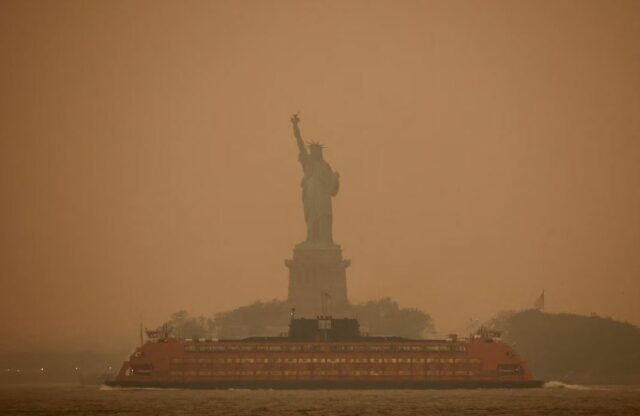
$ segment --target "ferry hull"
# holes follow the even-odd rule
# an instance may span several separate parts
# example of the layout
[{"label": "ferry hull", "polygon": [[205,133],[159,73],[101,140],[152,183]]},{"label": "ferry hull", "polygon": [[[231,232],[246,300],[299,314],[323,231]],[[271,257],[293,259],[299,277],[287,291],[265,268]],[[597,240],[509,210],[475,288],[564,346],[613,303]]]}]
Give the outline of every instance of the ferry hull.
[{"label": "ferry hull", "polygon": [[247,381],[208,381],[188,382],[166,381],[134,381],[112,380],[105,382],[106,386],[124,388],[161,388],[184,389],[262,389],[285,390],[340,390],[361,389],[365,390],[386,389],[502,389],[539,388],[545,383],[538,380],[516,381],[490,381],[468,380],[444,381],[319,381],[277,381],[271,380],[259,381],[255,380]]}]

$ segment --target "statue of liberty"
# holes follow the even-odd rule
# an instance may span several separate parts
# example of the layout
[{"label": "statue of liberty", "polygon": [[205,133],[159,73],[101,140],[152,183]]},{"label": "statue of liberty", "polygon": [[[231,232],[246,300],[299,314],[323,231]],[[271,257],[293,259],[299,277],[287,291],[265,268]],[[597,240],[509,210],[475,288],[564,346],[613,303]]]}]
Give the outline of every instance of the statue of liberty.
[{"label": "statue of liberty", "polygon": [[323,147],[320,143],[312,142],[307,149],[301,135],[299,127],[300,119],[296,113],[291,119],[294,134],[299,150],[299,160],[302,166],[304,174],[301,184],[305,220],[307,228],[307,238],[304,244],[309,244],[327,246],[333,245],[332,228],[332,208],[331,197],[337,195],[339,188],[339,172],[333,172],[330,166],[323,158]]}]

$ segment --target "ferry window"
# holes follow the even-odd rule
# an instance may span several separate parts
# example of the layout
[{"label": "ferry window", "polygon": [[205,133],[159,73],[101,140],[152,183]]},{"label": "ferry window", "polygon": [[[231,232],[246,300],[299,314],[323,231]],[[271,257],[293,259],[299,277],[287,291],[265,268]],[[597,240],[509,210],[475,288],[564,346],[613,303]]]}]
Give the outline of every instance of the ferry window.
[{"label": "ferry window", "polygon": [[239,348],[243,351],[253,351],[253,347],[251,346],[242,346]]},{"label": "ferry window", "polygon": [[466,363],[467,361],[466,359],[462,358],[457,358],[456,360],[455,358],[455,363]]},{"label": "ferry window", "polygon": [[176,364],[181,364],[183,360],[181,359],[183,358],[173,358],[171,361],[171,363]]},{"label": "ferry window", "polygon": [[229,345],[231,346],[227,346],[227,350],[230,351],[238,351],[239,347],[234,345]]},{"label": "ferry window", "polygon": [[242,361],[242,363],[254,363],[254,359],[252,358],[243,358]]},{"label": "ferry window", "polygon": [[225,347],[223,346],[212,346],[212,351],[220,352],[221,351],[225,351]]},{"label": "ferry window", "polygon": [[498,373],[501,374],[520,374],[522,371],[522,367],[518,364],[498,364],[497,369]]},{"label": "ferry window", "polygon": [[173,376],[180,376],[184,373],[181,371],[172,371],[169,373]]},{"label": "ferry window", "polygon": [[198,375],[201,376],[211,376],[212,372],[207,370],[201,370],[203,371],[198,371]]},{"label": "ferry window", "polygon": [[213,361],[211,359],[207,358],[200,358],[199,360],[198,358],[198,363],[203,364],[209,364]]},{"label": "ferry window", "polygon": [[281,351],[283,347],[275,345],[277,346],[269,346],[269,351]]},{"label": "ferry window", "polygon": [[268,349],[267,346],[263,345],[258,345],[256,348],[257,351],[266,351]]},{"label": "ferry window", "polygon": [[153,364],[142,363],[140,364],[136,364],[132,365],[132,370],[136,373],[134,374],[146,375],[151,374],[153,371]]},{"label": "ferry window", "polygon": [[423,347],[421,346],[412,346],[411,349],[413,351],[423,351]]},{"label": "ferry window", "polygon": [[413,358],[412,361],[414,363],[424,363],[424,359],[422,358]]}]

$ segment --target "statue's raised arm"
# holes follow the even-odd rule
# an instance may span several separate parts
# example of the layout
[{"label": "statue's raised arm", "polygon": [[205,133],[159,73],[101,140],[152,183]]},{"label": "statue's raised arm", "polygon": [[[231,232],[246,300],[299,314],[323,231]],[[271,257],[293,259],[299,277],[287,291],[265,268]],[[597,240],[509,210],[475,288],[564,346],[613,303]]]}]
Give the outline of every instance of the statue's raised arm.
[{"label": "statue's raised arm", "polygon": [[307,150],[305,146],[300,132],[299,125],[300,119],[297,113],[292,116],[291,120],[293,127],[293,131],[299,150],[299,155],[300,161],[308,156]]}]

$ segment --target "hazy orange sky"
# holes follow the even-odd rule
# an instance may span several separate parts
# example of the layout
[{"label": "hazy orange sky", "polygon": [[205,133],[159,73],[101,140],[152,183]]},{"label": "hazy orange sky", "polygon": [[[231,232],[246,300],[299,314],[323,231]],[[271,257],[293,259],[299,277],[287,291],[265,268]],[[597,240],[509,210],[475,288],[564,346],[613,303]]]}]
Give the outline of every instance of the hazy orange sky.
[{"label": "hazy orange sky", "polygon": [[341,191],[334,200],[334,236],[352,263],[347,275],[350,300],[357,302],[387,296],[430,313],[441,332],[464,329],[470,317],[484,320],[500,310],[530,307],[544,288],[549,311],[605,315],[640,325],[640,1],[0,1],[0,187],[1,349],[27,345],[120,347],[135,336],[140,314],[149,327],[158,324],[179,308],[208,315],[259,299],[286,298],[288,273],[283,261],[305,234],[299,185],[302,174],[289,119],[292,112],[300,111],[303,137],[326,144],[325,158],[341,173]]}]

